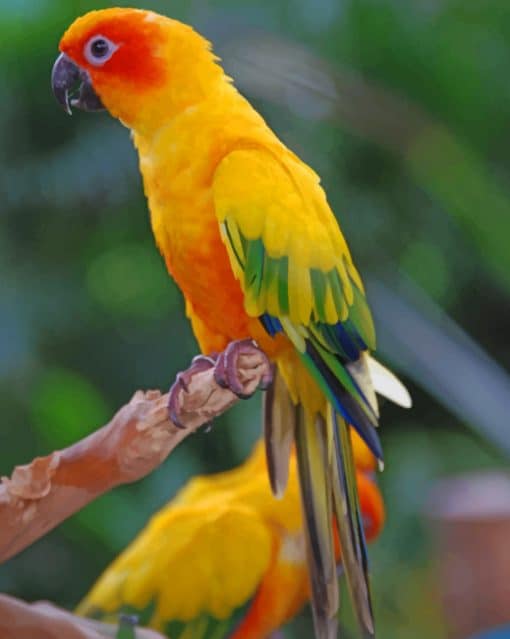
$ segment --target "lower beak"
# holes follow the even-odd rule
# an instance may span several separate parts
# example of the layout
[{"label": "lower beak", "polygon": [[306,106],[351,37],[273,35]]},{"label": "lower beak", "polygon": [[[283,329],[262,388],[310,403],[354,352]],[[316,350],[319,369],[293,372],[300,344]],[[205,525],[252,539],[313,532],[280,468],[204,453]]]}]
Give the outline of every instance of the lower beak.
[{"label": "lower beak", "polygon": [[51,83],[53,92],[57,100],[69,115],[72,113],[72,107],[81,109],[87,111],[94,111],[103,110],[104,107],[100,99],[94,91],[88,72],[78,67],[66,54],[62,53],[57,59],[53,67],[51,78]]}]

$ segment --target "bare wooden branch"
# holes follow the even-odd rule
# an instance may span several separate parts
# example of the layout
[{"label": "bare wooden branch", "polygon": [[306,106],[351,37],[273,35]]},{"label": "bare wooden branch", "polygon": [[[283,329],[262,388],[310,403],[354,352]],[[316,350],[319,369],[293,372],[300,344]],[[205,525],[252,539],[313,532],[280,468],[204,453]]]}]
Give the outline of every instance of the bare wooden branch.
[{"label": "bare wooden branch", "polygon": [[[162,463],[179,442],[229,408],[239,400],[230,390],[222,388],[215,382],[213,369],[193,371],[193,365],[188,371],[187,388],[180,391],[177,417],[183,428],[179,428],[169,420],[167,412],[168,394],[163,395],[158,391],[137,391],[129,402],[119,410],[109,423],[89,436],[65,449],[34,460],[29,464],[15,468],[10,478],[3,477],[0,484],[0,562],[12,557],[103,493],[118,485],[135,481],[148,474]],[[264,375],[268,375],[269,362],[260,350],[249,355],[241,355],[238,360],[237,371],[247,396],[256,391]]]},{"label": "bare wooden branch", "polygon": [[[0,595],[0,638],[5,639],[32,639],[36,638],[53,639],[103,639],[115,637],[118,627],[79,617],[61,609],[47,602],[38,602],[30,604],[6,595]],[[152,630],[141,628],[136,628],[136,639],[163,639],[163,635]]]}]

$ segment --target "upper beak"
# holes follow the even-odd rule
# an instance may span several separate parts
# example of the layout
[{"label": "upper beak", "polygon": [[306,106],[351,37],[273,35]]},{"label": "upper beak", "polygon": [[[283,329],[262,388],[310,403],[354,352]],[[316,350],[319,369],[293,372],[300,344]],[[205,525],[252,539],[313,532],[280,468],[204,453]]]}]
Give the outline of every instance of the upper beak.
[{"label": "upper beak", "polygon": [[72,114],[72,106],[87,111],[96,111],[105,109],[100,99],[94,91],[88,72],[78,67],[66,54],[62,53],[56,60],[52,70],[51,81],[53,93],[58,101],[68,114]]}]

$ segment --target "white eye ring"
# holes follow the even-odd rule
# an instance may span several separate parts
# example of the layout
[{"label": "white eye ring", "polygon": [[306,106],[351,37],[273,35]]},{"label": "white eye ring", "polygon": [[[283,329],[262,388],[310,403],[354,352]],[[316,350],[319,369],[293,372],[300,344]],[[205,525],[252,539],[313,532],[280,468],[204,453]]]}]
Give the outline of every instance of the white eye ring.
[{"label": "white eye ring", "polygon": [[119,46],[114,43],[106,37],[98,34],[89,39],[84,48],[84,56],[89,63],[95,66],[101,66],[110,59],[119,47]]}]

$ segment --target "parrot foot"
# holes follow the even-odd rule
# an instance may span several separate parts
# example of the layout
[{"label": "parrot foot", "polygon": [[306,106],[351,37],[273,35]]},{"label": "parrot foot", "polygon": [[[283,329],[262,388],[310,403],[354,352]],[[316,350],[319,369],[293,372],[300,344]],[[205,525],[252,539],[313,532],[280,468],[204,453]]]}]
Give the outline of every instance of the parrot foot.
[{"label": "parrot foot", "polygon": [[209,356],[199,355],[193,358],[191,367],[184,371],[178,373],[176,379],[169,392],[168,407],[168,415],[173,424],[179,428],[185,428],[178,416],[181,406],[180,396],[182,392],[189,392],[189,385],[192,377],[196,374],[210,369],[215,366],[216,354]]},{"label": "parrot foot", "polygon": [[[262,390],[267,390],[273,381],[273,368],[265,355],[253,340],[249,339],[232,341],[225,350],[218,355],[216,362],[214,373],[215,380],[219,386],[231,390],[235,395],[241,399],[247,399],[252,396],[255,389],[250,389],[250,378],[239,374],[239,359],[242,358],[248,363],[250,358],[255,356],[254,369],[260,365],[260,357],[262,354],[266,362],[267,373],[262,376],[258,387]],[[250,368],[246,366],[242,368]]]}]

